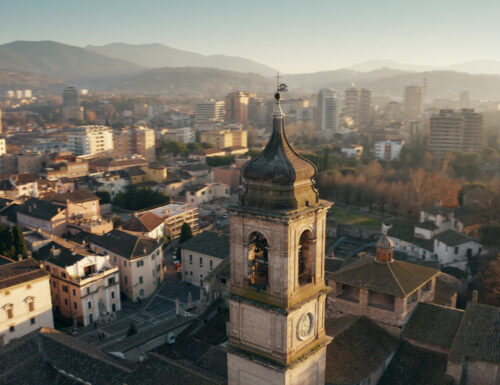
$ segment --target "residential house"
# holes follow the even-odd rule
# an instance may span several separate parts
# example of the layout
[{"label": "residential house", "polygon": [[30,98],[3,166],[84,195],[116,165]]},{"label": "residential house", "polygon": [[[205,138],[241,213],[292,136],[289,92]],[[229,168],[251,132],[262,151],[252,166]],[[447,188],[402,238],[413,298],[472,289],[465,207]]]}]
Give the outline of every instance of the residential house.
[{"label": "residential house", "polygon": [[482,245],[474,239],[456,231],[452,230],[447,230],[436,235],[434,239],[434,253],[439,259],[443,265],[456,267],[465,271],[467,268],[468,259],[478,257],[483,251]]},{"label": "residential house", "polygon": [[17,221],[20,226],[35,229],[39,229],[55,235],[60,236],[67,231],[66,214],[66,209],[58,205],[54,204],[48,201],[36,198],[30,198],[23,204],[18,207],[16,211],[17,215]]},{"label": "residential house", "polygon": [[195,236],[183,243],[179,245],[181,252],[181,259],[183,280],[197,286],[203,286],[203,280],[223,261],[229,257],[229,236],[209,231],[205,231]]},{"label": "residential house", "polygon": [[0,341],[2,345],[8,343],[12,340],[21,337],[42,327],[54,327],[52,312],[52,306],[50,292],[49,274],[45,271],[41,269],[39,264],[34,260],[30,258],[24,260],[0,265]]},{"label": "residential house", "polygon": [[141,215],[134,216],[130,219],[122,224],[122,229],[128,232],[132,233],[136,235],[144,236],[155,239],[159,241],[164,235],[165,224],[163,219],[151,212],[147,212]]},{"label": "residential house", "polygon": [[38,197],[39,194],[37,181],[35,177],[28,173],[23,174],[13,174],[9,176],[6,175],[0,176],[0,196],[10,199],[15,199],[21,197]]},{"label": "residential house", "polygon": [[192,233],[195,234],[199,231],[199,219],[198,208],[188,204],[171,203],[163,206],[136,213],[139,215],[148,212],[150,212],[163,219],[165,226],[165,235],[170,236],[172,240],[180,236],[183,223],[187,223],[191,228]]},{"label": "residential house", "polygon": [[186,193],[186,201],[191,204],[199,205],[203,203],[209,202],[215,199],[222,198],[229,198],[229,186],[219,183],[210,183],[208,184],[203,184],[193,185],[187,188]]}]

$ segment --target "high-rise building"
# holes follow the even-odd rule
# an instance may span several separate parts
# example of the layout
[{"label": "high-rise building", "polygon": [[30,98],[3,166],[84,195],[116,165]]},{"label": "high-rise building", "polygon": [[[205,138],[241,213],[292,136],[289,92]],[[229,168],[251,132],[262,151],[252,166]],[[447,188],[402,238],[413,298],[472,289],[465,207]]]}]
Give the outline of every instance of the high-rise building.
[{"label": "high-rise building", "polygon": [[68,140],[68,146],[74,155],[94,155],[98,154],[111,153],[113,149],[113,133],[109,127],[100,125],[91,125],[87,126],[83,126],[75,128],[70,132]]},{"label": "high-rise building", "polygon": [[248,119],[250,123],[259,127],[265,125],[267,117],[267,107],[265,102],[262,98],[256,97],[251,97],[249,101],[248,112]]},{"label": "high-rise building", "polygon": [[410,119],[415,119],[419,117],[422,113],[423,109],[423,96],[422,87],[418,86],[409,86],[405,88],[404,102],[405,118]]},{"label": "high-rise building", "polygon": [[360,90],[353,87],[345,90],[345,94],[343,110],[344,115],[351,118],[355,123],[357,120],[359,103],[360,95]]},{"label": "high-rise building", "polygon": [[401,120],[402,116],[402,109],[401,104],[395,101],[391,101],[386,104],[384,108],[384,118],[389,121],[397,121]]},{"label": "high-rise building", "polygon": [[196,103],[195,108],[195,124],[213,123],[222,122],[224,121],[225,105],[225,101],[219,101],[211,100],[209,101]]},{"label": "high-rise building", "polygon": [[474,112],[474,109],[462,108],[461,113],[464,118],[464,136],[462,150],[470,152],[481,152],[483,145],[483,137],[484,119],[483,114]]},{"label": "high-rise building", "polygon": [[343,111],[345,115],[351,118],[354,122],[354,124],[362,128],[368,127],[371,121],[371,91],[367,89],[363,88],[355,88],[353,87],[346,90],[345,93],[344,107]]},{"label": "high-rise building", "polygon": [[335,91],[331,89],[324,88],[319,91],[318,96],[317,108],[318,112],[318,130],[323,131],[327,130],[331,130],[338,131],[339,127],[338,100]]},{"label": "high-rise building", "polygon": [[483,145],[483,138],[484,118],[482,114],[474,112],[474,109],[463,109],[459,111],[455,111],[447,109],[444,109],[439,111],[439,115],[435,115],[430,118],[429,150],[438,158],[444,158],[447,152],[459,151],[480,152]]},{"label": "high-rise building", "polygon": [[464,135],[464,118],[461,114],[451,110],[446,110],[442,109],[438,115],[431,116],[430,122],[429,151],[435,156],[440,159],[444,158],[447,152],[458,151],[462,150]]},{"label": "high-rise building", "polygon": [[155,130],[144,127],[136,127],[134,128],[127,128],[115,129],[113,133],[113,155],[117,158],[122,158],[136,154],[141,155],[151,161],[155,160]]},{"label": "high-rise building", "polygon": [[63,102],[62,111],[64,120],[68,121],[69,119],[83,120],[83,108],[80,107],[79,100],[78,90],[72,86],[68,86],[70,87],[65,88],[63,92]]},{"label": "high-rise building", "polygon": [[248,123],[248,112],[249,98],[248,94],[242,91],[236,91],[226,96],[225,101],[225,122],[231,122]]},{"label": "high-rise building", "polygon": [[228,384],[325,385],[326,346],[332,341],[325,332],[325,307],[328,290],[325,284],[324,254],[326,214],[332,203],[321,200],[312,182],[315,172],[314,165],[296,153],[287,141],[284,129],[284,116],[279,104],[279,93],[273,116],[273,128],[269,143],[261,153],[247,164],[243,172],[246,187],[237,204],[228,207],[231,233],[230,247],[229,324],[229,349],[227,354]]},{"label": "high-rise building", "polygon": [[358,124],[361,128],[365,128],[369,126],[371,122],[372,113],[371,90],[363,88],[360,91],[360,97],[358,111]]},{"label": "high-rise building", "polygon": [[460,93],[459,102],[459,109],[465,109],[470,108],[470,103],[469,92],[467,91],[463,91]]}]

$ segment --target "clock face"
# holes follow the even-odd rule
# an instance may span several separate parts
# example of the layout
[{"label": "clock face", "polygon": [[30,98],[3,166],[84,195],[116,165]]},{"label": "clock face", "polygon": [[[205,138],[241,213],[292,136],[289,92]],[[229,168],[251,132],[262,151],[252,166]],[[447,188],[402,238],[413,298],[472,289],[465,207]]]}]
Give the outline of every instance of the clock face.
[{"label": "clock face", "polygon": [[307,338],[308,337],[312,330],[313,322],[313,315],[310,313],[305,313],[300,319],[298,323],[298,334],[299,338],[303,340]]}]

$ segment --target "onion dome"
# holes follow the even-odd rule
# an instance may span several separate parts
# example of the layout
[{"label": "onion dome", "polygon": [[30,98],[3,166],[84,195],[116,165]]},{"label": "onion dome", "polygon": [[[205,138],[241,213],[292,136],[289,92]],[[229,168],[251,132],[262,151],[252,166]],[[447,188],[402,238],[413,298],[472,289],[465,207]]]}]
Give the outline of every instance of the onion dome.
[{"label": "onion dome", "polygon": [[284,126],[284,115],[279,104],[280,94],[278,91],[275,96],[275,109],[273,113],[273,128],[271,137],[265,148],[258,156],[247,163],[242,172],[246,188],[240,198],[240,205],[251,208],[259,209],[285,211],[292,211],[315,206],[319,200],[319,196],[314,184],[313,179],[316,173],[316,167],[309,161],[298,154],[291,146],[286,137]]}]

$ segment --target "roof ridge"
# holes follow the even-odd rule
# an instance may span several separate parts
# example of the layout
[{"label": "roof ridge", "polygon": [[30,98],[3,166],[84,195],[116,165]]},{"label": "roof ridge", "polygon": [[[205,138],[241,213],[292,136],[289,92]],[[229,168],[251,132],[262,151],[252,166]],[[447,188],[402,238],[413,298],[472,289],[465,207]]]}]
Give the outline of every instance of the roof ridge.
[{"label": "roof ridge", "polygon": [[389,270],[393,276],[397,284],[401,290],[401,291],[406,297],[406,292],[403,288],[401,284],[394,271],[391,269],[390,264],[391,263],[387,263],[387,266]]}]

